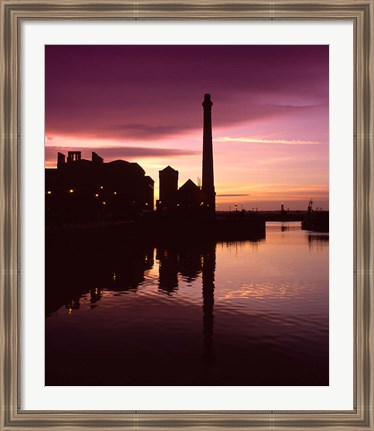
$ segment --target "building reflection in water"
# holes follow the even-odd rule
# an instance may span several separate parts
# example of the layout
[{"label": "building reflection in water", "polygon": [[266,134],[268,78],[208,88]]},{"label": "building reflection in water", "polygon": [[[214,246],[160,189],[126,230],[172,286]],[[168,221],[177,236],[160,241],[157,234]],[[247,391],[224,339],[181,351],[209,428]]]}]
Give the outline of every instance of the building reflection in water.
[{"label": "building reflection in water", "polygon": [[[54,264],[49,266],[54,270],[47,272],[46,279],[47,317],[63,305],[70,314],[79,309],[82,302],[82,297],[86,297],[91,308],[95,308],[103,297],[105,291],[120,292],[137,291],[145,279],[145,272],[154,268],[154,256],[159,263],[158,284],[158,292],[173,295],[178,293],[180,276],[187,287],[201,277],[202,297],[202,320],[203,350],[202,355],[204,363],[209,366],[214,360],[213,346],[214,326],[214,302],[216,255],[216,241],[211,243],[179,245],[163,245],[143,247],[139,246],[133,248],[127,247],[120,251],[106,248],[106,253],[97,254],[97,248],[87,249],[86,254],[79,254],[79,247],[69,247],[65,250],[59,247],[59,258],[52,259],[53,248],[49,247],[49,258]],[[232,243],[224,245],[231,247],[240,247],[240,243]],[[68,266],[70,271],[61,271]]]},{"label": "building reflection in water", "polygon": [[187,283],[190,283],[198,278],[201,273],[202,277],[203,321],[203,354],[204,362],[210,364],[213,359],[212,345],[213,347],[213,328],[214,316],[213,312],[214,306],[214,285],[216,261],[216,242],[213,243],[176,249],[172,247],[157,247],[156,258],[159,262],[159,279],[158,286],[159,290],[170,295],[174,293],[178,290],[178,275],[180,274]]},{"label": "building reflection in water", "polygon": [[159,262],[159,277],[158,286],[159,290],[170,294],[178,290],[178,254],[175,249],[168,248],[162,247],[157,247],[156,258]]},{"label": "building reflection in water", "polygon": [[310,251],[315,250],[313,251],[320,252],[329,245],[329,235],[327,234],[323,234],[317,233],[313,234],[309,233],[307,237],[308,239],[308,246]]},{"label": "building reflection in water", "polygon": [[68,311],[69,314],[72,314],[72,311],[75,310],[79,310],[80,306],[80,297],[78,297],[71,299],[65,306],[65,307]]},{"label": "building reflection in water", "polygon": [[94,304],[100,300],[103,294],[103,290],[98,288],[95,288],[90,290],[90,299],[91,307],[92,309],[95,305]]}]

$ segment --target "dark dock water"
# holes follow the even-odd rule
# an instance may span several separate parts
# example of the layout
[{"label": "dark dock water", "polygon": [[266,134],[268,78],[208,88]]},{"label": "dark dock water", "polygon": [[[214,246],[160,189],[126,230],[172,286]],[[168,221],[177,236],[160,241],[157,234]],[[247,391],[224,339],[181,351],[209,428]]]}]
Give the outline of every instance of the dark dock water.
[{"label": "dark dock water", "polygon": [[206,239],[177,241],[150,241],[139,241],[115,231],[113,226],[107,231],[80,230],[47,234],[46,243],[46,385],[328,385],[328,236],[302,231],[300,223],[267,223],[265,235],[251,233],[247,239],[230,241]]}]

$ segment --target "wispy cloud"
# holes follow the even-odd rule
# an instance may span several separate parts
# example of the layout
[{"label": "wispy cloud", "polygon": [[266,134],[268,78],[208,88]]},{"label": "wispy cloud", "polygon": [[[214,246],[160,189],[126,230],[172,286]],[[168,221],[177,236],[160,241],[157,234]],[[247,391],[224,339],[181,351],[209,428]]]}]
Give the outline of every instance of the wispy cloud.
[{"label": "wispy cloud", "polygon": [[250,196],[249,194],[217,194],[217,197],[239,197]]},{"label": "wispy cloud", "polygon": [[276,139],[257,138],[239,137],[221,137],[213,140],[216,142],[234,142],[257,143],[271,144],[290,145],[320,145],[321,143],[317,141],[309,140],[298,140]]},{"label": "wispy cloud", "polygon": [[[201,124],[192,125],[187,123],[167,124],[169,125],[162,124],[130,123],[128,124],[118,124],[106,126],[101,130],[99,132],[105,135],[106,131],[109,136],[118,136],[129,137],[137,139],[148,138],[156,139],[165,136],[173,135],[177,135],[184,131],[196,128]],[[166,122],[166,119],[163,120]]]}]

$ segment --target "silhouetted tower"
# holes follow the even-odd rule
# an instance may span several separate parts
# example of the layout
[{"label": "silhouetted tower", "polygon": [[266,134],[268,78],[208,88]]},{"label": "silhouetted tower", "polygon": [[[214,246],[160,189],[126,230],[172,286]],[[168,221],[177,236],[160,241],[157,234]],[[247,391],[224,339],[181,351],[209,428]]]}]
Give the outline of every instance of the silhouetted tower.
[{"label": "silhouetted tower", "polygon": [[214,215],[215,213],[215,192],[214,181],[213,158],[212,132],[211,109],[213,104],[210,98],[210,94],[205,94],[202,105],[204,109],[203,136],[203,150],[202,173],[202,190],[205,196],[205,205],[208,209],[209,214]]},{"label": "silhouetted tower", "polygon": [[164,207],[170,209],[176,207],[176,202],[178,186],[178,176],[179,174],[177,170],[175,170],[169,166],[160,171],[159,172],[159,206]]},{"label": "silhouetted tower", "polygon": [[62,169],[65,165],[66,161],[65,163],[65,155],[59,152],[58,155],[57,167],[58,169]]}]

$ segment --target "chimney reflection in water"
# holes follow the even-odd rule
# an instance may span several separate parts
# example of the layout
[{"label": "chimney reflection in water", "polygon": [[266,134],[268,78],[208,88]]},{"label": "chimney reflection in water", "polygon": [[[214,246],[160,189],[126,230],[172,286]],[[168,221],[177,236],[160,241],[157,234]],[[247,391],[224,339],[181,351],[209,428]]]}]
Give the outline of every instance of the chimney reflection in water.
[{"label": "chimney reflection in water", "polygon": [[204,339],[203,348],[203,356],[204,362],[208,365],[212,363],[214,359],[213,348],[214,318],[213,310],[214,308],[214,278],[216,263],[216,243],[210,245],[204,250],[202,268],[202,285],[203,307],[203,335]]},{"label": "chimney reflection in water", "polygon": [[197,278],[199,273],[202,273],[203,325],[203,360],[206,365],[211,364],[214,359],[213,350],[213,336],[214,316],[213,312],[214,306],[214,285],[216,261],[216,243],[201,245],[198,250],[193,248],[176,251],[174,248],[157,247],[156,257],[160,264],[159,269],[159,282],[158,286],[159,290],[170,295],[177,292],[178,288],[178,274],[180,274],[187,280],[191,281]]}]

